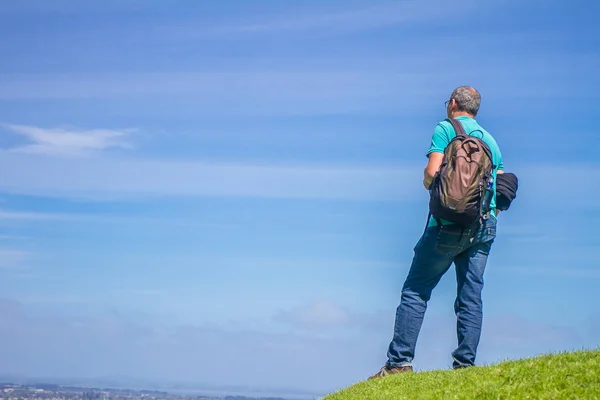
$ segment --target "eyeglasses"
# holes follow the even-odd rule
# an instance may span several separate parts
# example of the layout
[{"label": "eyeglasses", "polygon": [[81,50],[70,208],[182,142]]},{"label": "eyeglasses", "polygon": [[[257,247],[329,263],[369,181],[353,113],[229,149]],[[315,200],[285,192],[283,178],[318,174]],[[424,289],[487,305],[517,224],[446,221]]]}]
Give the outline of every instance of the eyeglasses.
[{"label": "eyeglasses", "polygon": [[447,107],[448,109],[448,106],[451,101],[451,100],[452,99],[448,100],[444,103],[446,109]]}]

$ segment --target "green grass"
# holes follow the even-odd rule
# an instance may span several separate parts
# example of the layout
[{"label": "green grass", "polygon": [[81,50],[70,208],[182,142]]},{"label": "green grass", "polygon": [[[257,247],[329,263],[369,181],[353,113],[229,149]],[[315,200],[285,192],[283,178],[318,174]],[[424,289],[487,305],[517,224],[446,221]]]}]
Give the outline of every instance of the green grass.
[{"label": "green grass", "polygon": [[543,355],[539,357],[505,362],[489,366],[473,367],[467,369],[405,373],[397,374],[358,383],[338,392],[325,397],[324,400],[341,400],[430,399],[507,399],[515,400],[522,399],[600,399],[600,350],[595,350]]}]

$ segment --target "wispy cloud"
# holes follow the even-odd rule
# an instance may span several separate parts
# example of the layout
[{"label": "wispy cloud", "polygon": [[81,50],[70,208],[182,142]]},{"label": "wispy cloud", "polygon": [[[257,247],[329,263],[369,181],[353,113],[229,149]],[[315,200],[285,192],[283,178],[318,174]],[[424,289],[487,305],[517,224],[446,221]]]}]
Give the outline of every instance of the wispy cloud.
[{"label": "wispy cloud", "polygon": [[5,128],[26,138],[31,143],[10,149],[14,152],[53,155],[76,156],[86,155],[95,152],[117,147],[121,148],[130,147],[126,140],[127,135],[135,130],[116,130],[98,129],[88,130],[53,128],[43,128],[31,126],[4,124]]},{"label": "wispy cloud", "polygon": [[288,165],[260,164],[232,164],[196,161],[120,159],[105,157],[68,159],[5,153],[0,158],[0,190],[16,193],[85,198],[117,198],[155,196],[189,197],[206,196],[296,198],[368,199],[409,199],[424,193],[419,178],[423,166],[388,167],[384,166]]},{"label": "wispy cloud", "polygon": [[[325,31],[347,31],[371,29],[413,22],[420,22],[438,18],[444,15],[456,5],[442,1],[434,0],[432,7],[424,7],[421,3],[413,1],[394,1],[374,6],[350,9],[346,8],[332,11],[315,10],[311,12],[305,9],[302,15],[275,16],[271,15],[267,18],[257,19],[255,22],[224,26],[207,30],[211,33],[230,34],[266,33],[316,30]],[[476,3],[472,1],[461,1],[465,3]]]},{"label": "wispy cloud", "polygon": [[[569,235],[561,231],[554,231],[548,229],[539,222],[546,222],[544,221],[534,221],[534,223],[526,224],[519,224],[504,226],[502,226],[501,231],[502,236],[508,238],[511,242],[520,243],[553,243],[557,245],[560,243],[565,243],[574,238],[573,235]],[[522,199],[519,198],[516,202]]]},{"label": "wispy cloud", "polygon": [[[10,364],[12,372],[56,378],[63,376],[78,378],[94,376],[132,376],[131,371],[136,371],[132,378],[149,379],[154,387],[167,382],[194,382],[194,389],[207,389],[219,385],[227,385],[230,391],[234,385],[245,386],[246,393],[255,388],[272,388],[275,380],[278,387],[302,387],[305,393],[314,390],[322,391],[342,384],[348,380],[348,371],[357,375],[365,374],[356,370],[367,369],[358,363],[341,373],[325,373],[332,365],[341,362],[350,365],[352,360],[363,359],[373,347],[339,338],[326,340],[294,334],[279,334],[250,330],[235,330],[193,325],[165,324],[155,321],[139,321],[117,312],[93,312],[78,316],[70,316],[55,312],[56,307],[36,308],[30,305],[0,300],[0,341],[14,344],[3,356],[6,365]],[[282,357],[295,360],[284,371],[274,367]],[[224,373],[233,358],[241,372]],[[89,355],[86,362],[78,356],[82,351]],[[211,382],[206,386],[198,388],[199,382]],[[56,366],[56,356],[65,361]],[[178,365],[176,373],[169,365]],[[314,360],[320,358],[325,361],[315,364]],[[285,393],[286,389],[278,389],[279,395]]]},{"label": "wispy cloud", "polygon": [[586,331],[575,327],[558,323],[546,322],[518,315],[505,314],[486,317],[483,330],[481,343],[478,356],[480,365],[499,362],[509,359],[517,359],[551,352],[575,350],[590,346],[592,342],[586,338]]},{"label": "wispy cloud", "polygon": [[345,325],[350,322],[350,316],[347,310],[343,308],[336,303],[327,299],[314,302],[305,306],[286,311],[281,311],[274,316],[274,320],[280,322],[287,323],[302,329],[310,329],[328,327],[335,327]]},{"label": "wispy cloud", "polygon": [[143,297],[150,296],[148,297],[162,296],[168,293],[163,289],[139,288],[133,288],[131,289],[118,289],[114,291],[115,294],[120,295],[142,296]]},{"label": "wispy cloud", "polygon": [[[50,213],[31,212],[11,211],[7,211],[0,209],[0,221],[3,220],[61,220],[65,219],[74,218],[74,216],[66,214]],[[22,237],[8,236],[1,236],[0,239],[23,239]]]},{"label": "wispy cloud", "polygon": [[440,0],[429,0],[426,7],[421,2],[408,0],[372,2],[359,2],[358,4],[350,2],[342,2],[336,7],[327,6],[323,4],[308,4],[303,7],[294,8],[294,13],[281,14],[265,13],[256,16],[248,15],[236,22],[225,22],[219,27],[209,27],[190,30],[190,35],[247,34],[276,33],[281,34],[299,32],[311,34],[318,33],[341,33],[415,24],[444,19],[458,7],[468,8],[472,12],[477,11],[490,13],[509,4],[515,2],[504,0],[481,7],[481,3],[474,0],[460,0],[450,3]]},{"label": "wispy cloud", "polygon": [[27,252],[19,250],[5,249],[0,249],[0,268],[7,268],[12,269],[21,267],[25,261],[29,258],[30,254]]},{"label": "wispy cloud", "polygon": [[571,265],[568,265],[563,268],[548,266],[508,266],[502,268],[503,273],[515,274],[515,275],[538,276],[545,276],[562,278],[581,279],[600,279],[600,270],[594,267],[590,268],[575,267]]},{"label": "wispy cloud", "polygon": [[0,15],[5,16],[24,15],[51,14],[66,15],[71,14],[108,13],[118,11],[137,11],[143,8],[153,8],[157,5],[149,2],[140,2],[136,0],[123,0],[115,1],[111,0],[98,3],[77,2],[58,0],[48,0],[40,3],[34,0],[22,0],[18,2],[5,3],[0,10]]},{"label": "wispy cloud", "polygon": [[168,98],[182,100],[192,100],[213,112],[215,108],[234,107],[234,110],[249,101],[272,105],[278,101],[333,100],[371,98],[394,94],[397,87],[403,87],[405,91],[412,89],[423,89],[423,83],[441,79],[432,74],[426,74],[416,71],[381,71],[381,67],[389,68],[389,63],[380,65],[378,69],[350,67],[345,63],[325,68],[301,68],[283,65],[279,61],[273,66],[258,69],[249,69],[215,67],[201,72],[189,72],[175,71],[158,73],[68,74],[0,74],[0,99],[78,99],[111,98],[116,99],[131,98]]},{"label": "wispy cloud", "polygon": [[[69,198],[106,199],[157,197],[247,197],[323,199],[350,199],[398,201],[426,200],[427,193],[421,186],[422,163],[385,165],[353,165],[249,163],[229,163],[197,160],[183,161],[175,159],[139,159],[107,157],[61,158],[0,152],[0,190],[11,193]],[[594,164],[566,164],[560,165],[514,165],[509,169],[518,175],[522,184],[514,207],[557,207],[571,204],[573,194],[589,188],[588,182],[600,180],[600,168]],[[53,214],[0,213],[1,218],[57,218]],[[559,176],[563,186],[563,191],[556,192],[555,183]],[[598,203],[581,204],[581,209],[598,208]],[[538,198],[552,198],[552,203],[539,204]]]},{"label": "wispy cloud", "polygon": [[[419,23],[444,18],[456,7],[463,7],[471,10],[480,8],[477,0],[460,0],[450,3],[439,0],[430,0],[427,8],[415,0],[386,1],[376,3],[347,1],[336,4],[310,3],[294,5],[291,11],[272,12],[262,7],[243,7],[243,14],[228,9],[228,16],[218,25],[197,15],[192,9],[184,18],[158,3],[121,0],[117,2],[103,2],[99,4],[59,3],[49,0],[41,4],[24,2],[14,3],[0,9],[0,15],[37,14],[75,14],[86,15],[113,12],[123,13],[143,11],[151,15],[156,11],[176,19],[177,26],[151,26],[161,37],[178,37],[176,32],[183,32],[188,37],[224,35],[233,35],[301,32],[305,33],[326,32],[348,32],[366,30],[413,23]],[[137,19],[133,19],[127,26],[110,26],[126,37],[130,26],[139,31],[149,27],[139,26]],[[507,1],[493,3],[495,9],[503,6]]]},{"label": "wispy cloud", "polygon": [[[247,329],[239,330],[161,322],[150,316],[139,319],[120,312],[87,308],[85,313],[71,314],[57,311],[63,308],[46,304],[42,307],[0,299],[0,341],[12,344],[4,353],[4,363],[11,366],[11,372],[55,377],[68,376],[79,378],[86,376],[130,376],[131,371],[136,371],[134,378],[154,380],[153,385],[172,380],[197,382],[207,380],[216,385],[234,384],[270,387],[275,380],[282,386],[302,387],[306,390],[322,391],[345,385],[356,379],[363,379],[385,360],[385,352],[392,334],[393,312],[385,315],[378,333],[349,337],[324,338],[313,334],[276,333]],[[537,322],[514,315],[489,315],[486,319],[478,362],[495,362],[508,357],[525,357],[541,352],[585,346],[586,342],[576,329]],[[456,344],[455,317],[432,317],[426,318],[417,349],[419,369],[445,368]],[[332,306],[316,303],[310,308],[320,310],[316,322],[331,321],[339,306],[333,305],[334,312],[321,312]],[[242,373],[231,373],[226,367],[233,358]],[[293,360],[284,370],[278,367],[282,358]],[[88,355],[84,360],[80,356],[82,351]],[[57,366],[57,357],[64,361]],[[339,365],[348,366],[340,372]],[[179,365],[176,372],[171,365]]]},{"label": "wispy cloud", "polygon": [[[418,110],[431,102],[432,96],[445,95],[459,82],[472,82],[497,98],[514,100],[560,96],[570,86],[561,78],[576,71],[577,82],[584,82],[582,77],[598,69],[600,58],[574,54],[568,62],[556,55],[534,55],[499,59],[489,56],[475,66],[467,64],[456,70],[446,71],[435,62],[437,55],[420,54],[412,57],[409,64],[403,57],[362,57],[280,58],[238,59],[205,66],[200,70],[175,70],[156,72],[144,72],[82,73],[0,74],[0,99],[10,100],[21,99],[81,99],[87,102],[98,99],[128,100],[128,105],[134,100],[154,109],[158,103],[162,112],[173,111],[179,104],[194,108],[194,114],[279,113],[283,111],[298,113],[364,109],[374,110]],[[580,85],[572,95],[586,97],[598,95],[593,86]],[[448,55],[450,61],[461,65],[461,59],[454,55]],[[103,108],[111,109],[111,104],[104,104]]]}]

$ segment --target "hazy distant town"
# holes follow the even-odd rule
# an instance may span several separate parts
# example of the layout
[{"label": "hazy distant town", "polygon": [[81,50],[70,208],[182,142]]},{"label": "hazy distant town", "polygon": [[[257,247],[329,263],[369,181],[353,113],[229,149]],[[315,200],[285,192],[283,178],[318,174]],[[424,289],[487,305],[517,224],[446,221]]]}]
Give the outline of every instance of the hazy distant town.
[{"label": "hazy distant town", "polygon": [[76,387],[71,387],[48,384],[37,384],[25,385],[8,383],[4,383],[0,385],[0,400],[286,400],[282,398],[268,397],[255,397],[235,396],[215,397],[198,395],[180,394],[175,394],[163,391],[98,388]]}]

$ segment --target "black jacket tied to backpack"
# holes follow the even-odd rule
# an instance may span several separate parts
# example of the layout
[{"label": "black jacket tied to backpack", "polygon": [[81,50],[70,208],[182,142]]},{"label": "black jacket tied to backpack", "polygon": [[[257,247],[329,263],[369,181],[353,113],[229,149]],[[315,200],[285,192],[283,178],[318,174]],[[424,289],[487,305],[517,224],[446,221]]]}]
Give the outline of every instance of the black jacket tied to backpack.
[{"label": "black jacket tied to backpack", "polygon": [[512,202],[516,197],[516,195],[518,188],[518,179],[515,174],[511,173],[504,173],[502,174],[497,174],[496,181],[496,208],[502,211],[508,210]]}]

